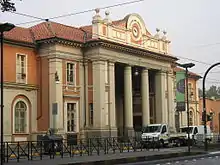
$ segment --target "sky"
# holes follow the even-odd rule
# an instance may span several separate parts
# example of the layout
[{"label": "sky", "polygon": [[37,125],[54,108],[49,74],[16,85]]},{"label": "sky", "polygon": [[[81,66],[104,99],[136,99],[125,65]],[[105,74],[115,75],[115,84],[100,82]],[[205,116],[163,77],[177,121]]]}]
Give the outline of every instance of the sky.
[{"label": "sky", "polygon": [[[113,20],[123,19],[126,15],[133,13],[137,13],[144,19],[146,27],[151,34],[155,34],[157,28],[167,31],[168,39],[171,40],[171,54],[179,58],[179,63],[191,62],[195,63],[195,67],[189,70],[203,76],[206,70],[213,64],[220,61],[220,16],[220,12],[219,8],[220,4],[220,0],[145,0],[141,2],[107,9],[110,13],[110,18]],[[97,8],[114,5],[120,3],[128,2],[133,0],[113,0],[109,1],[99,0],[64,0],[60,1],[56,0],[12,0],[16,5],[17,13],[27,14],[45,19],[48,18],[71,13],[75,13]],[[96,12],[92,11],[52,20],[52,21],[74,26],[82,26],[91,24],[92,18]],[[41,22],[21,24],[26,22],[38,20],[38,19],[31,18],[8,12],[0,12],[0,22],[9,22],[22,27],[29,27]],[[207,77],[207,86],[214,85],[220,85],[220,65],[219,67],[215,67]],[[104,17],[105,10],[101,10],[102,17]],[[202,81],[200,79],[200,87]]]}]

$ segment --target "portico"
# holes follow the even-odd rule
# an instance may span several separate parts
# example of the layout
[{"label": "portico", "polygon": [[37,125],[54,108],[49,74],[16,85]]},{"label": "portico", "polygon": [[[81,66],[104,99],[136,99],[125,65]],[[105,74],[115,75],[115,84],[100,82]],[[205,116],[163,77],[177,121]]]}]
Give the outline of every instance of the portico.
[{"label": "portico", "polygon": [[[173,88],[172,65],[177,59],[169,54],[169,42],[166,38],[166,33],[164,32],[162,37],[161,37],[158,29],[155,36],[150,36],[146,29],[143,21],[139,15],[135,14],[130,15],[119,21],[127,25],[123,28],[114,26],[109,18],[109,13],[106,11],[106,17],[103,22],[98,10],[96,10],[96,14],[93,18],[93,32],[101,35],[93,35],[93,40],[88,42],[88,48],[85,53],[86,58],[92,67],[93,91],[92,99],[93,101],[93,108],[94,122],[92,126],[88,126],[87,132],[89,136],[132,136],[134,133],[134,129],[144,126],[151,123],[167,123],[173,126],[174,120],[174,93]],[[118,42],[115,41],[114,37],[118,38]]]}]

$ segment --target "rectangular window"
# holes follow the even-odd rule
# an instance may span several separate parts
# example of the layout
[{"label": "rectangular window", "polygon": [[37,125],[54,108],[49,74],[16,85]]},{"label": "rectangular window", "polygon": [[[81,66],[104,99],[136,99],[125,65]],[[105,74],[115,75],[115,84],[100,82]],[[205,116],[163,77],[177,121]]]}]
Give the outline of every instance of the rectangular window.
[{"label": "rectangular window", "polygon": [[90,103],[89,106],[89,124],[92,125],[93,125],[94,115],[93,107],[93,103]]},{"label": "rectangular window", "polygon": [[26,83],[27,78],[26,76],[27,72],[26,74],[27,71],[25,70],[27,70],[26,63],[26,57],[25,55],[17,54],[16,63],[16,78],[18,83]]},{"label": "rectangular window", "polygon": [[67,63],[66,70],[67,83],[69,84],[73,84],[74,86],[75,82],[75,64],[73,63]]},{"label": "rectangular window", "polygon": [[76,103],[67,103],[67,132],[76,132]]}]

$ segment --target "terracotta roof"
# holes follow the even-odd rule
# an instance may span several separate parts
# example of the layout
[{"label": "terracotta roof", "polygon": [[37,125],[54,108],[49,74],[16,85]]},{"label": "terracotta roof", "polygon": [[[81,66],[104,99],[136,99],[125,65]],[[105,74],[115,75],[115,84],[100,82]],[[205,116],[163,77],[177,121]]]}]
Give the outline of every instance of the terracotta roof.
[{"label": "terracotta roof", "polygon": [[32,27],[30,29],[33,31],[35,40],[39,40],[46,39],[54,37],[56,37],[68,40],[83,42],[83,35],[84,35],[83,31],[78,28],[61,24],[60,23],[52,22],[45,22],[40,24],[39,24]]},{"label": "terracotta roof", "polygon": [[[201,78],[201,76],[195,73],[189,71],[189,75],[195,77]],[[174,67],[173,71],[174,69],[174,72],[182,71],[186,71],[183,69],[178,67]]]},{"label": "terracotta roof", "polygon": [[[84,31],[86,31],[88,35],[87,36],[87,40],[93,39],[92,38],[92,25],[84,26],[83,26],[79,28],[62,24],[54,22],[48,21],[50,22],[44,22],[36,25],[29,28],[16,27],[12,30],[9,32],[5,32],[5,38],[7,39],[28,43],[34,43],[34,41],[42,40],[51,38],[56,37],[68,40],[83,42]],[[127,25],[126,25],[128,17],[127,15],[126,17],[120,20],[117,20],[112,22],[114,26],[116,26],[126,28]],[[150,34],[146,29],[147,34],[150,35]]]},{"label": "terracotta roof", "polygon": [[19,27],[15,27],[15,28],[8,32],[6,32],[4,33],[4,37],[7,39],[21,42],[30,43],[34,43],[33,35],[32,34],[30,30],[31,29]]}]

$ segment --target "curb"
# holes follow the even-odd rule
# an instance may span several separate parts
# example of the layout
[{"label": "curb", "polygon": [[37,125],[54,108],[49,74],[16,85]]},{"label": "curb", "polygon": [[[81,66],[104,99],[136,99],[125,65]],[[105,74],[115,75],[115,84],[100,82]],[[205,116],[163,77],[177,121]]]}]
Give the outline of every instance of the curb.
[{"label": "curb", "polygon": [[[183,157],[187,158],[185,157],[200,155],[201,157],[202,153],[204,157],[204,152],[196,152],[192,153],[185,152],[181,153],[175,153],[165,154],[161,155],[161,154],[158,155],[146,156],[132,157],[122,158],[107,160],[94,161],[86,162],[81,162],[77,163],[73,162],[72,163],[60,164],[61,165],[95,165],[103,165],[103,164],[107,165],[122,164],[130,163],[147,162],[152,163],[159,162],[161,159],[161,163],[162,161],[166,161],[168,159],[170,160],[172,158],[177,158],[178,160],[182,157]],[[156,160],[158,161],[155,161]]]},{"label": "curb", "polygon": [[212,156],[219,156],[220,154],[219,152],[213,153],[215,152],[211,153],[207,153],[203,152],[203,153],[197,155],[191,156],[180,157],[170,158],[170,159],[168,158],[160,160],[147,161],[145,162],[149,165],[154,165],[155,163],[160,164],[160,163],[164,163],[168,162],[168,161],[172,163],[173,162],[177,161],[181,161],[185,160],[192,159],[204,158]]}]

